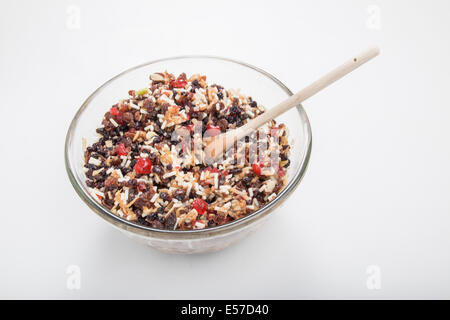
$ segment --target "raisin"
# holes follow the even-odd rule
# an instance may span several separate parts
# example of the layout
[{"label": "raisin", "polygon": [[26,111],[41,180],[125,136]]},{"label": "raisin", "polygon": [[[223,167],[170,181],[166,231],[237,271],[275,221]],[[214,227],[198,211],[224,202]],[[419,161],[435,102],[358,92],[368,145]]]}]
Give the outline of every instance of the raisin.
[{"label": "raisin", "polygon": [[168,193],[164,192],[162,192],[158,195],[162,198],[161,199],[165,201],[169,199],[169,197]]},{"label": "raisin", "polygon": [[244,186],[248,187],[250,184],[252,180],[252,178],[248,176],[247,176],[243,178],[242,182],[244,185]]},{"label": "raisin", "polygon": [[123,115],[123,119],[128,125],[133,126],[134,124],[134,117],[132,113],[130,112],[125,112]]},{"label": "raisin", "polygon": [[173,196],[174,194],[175,199],[180,200],[178,201],[183,201],[185,197],[185,192],[183,190],[179,189],[178,189],[174,192]]},{"label": "raisin", "polygon": [[235,168],[231,169],[228,171],[232,174],[238,174],[242,172],[242,169],[240,168]]},{"label": "raisin", "polygon": [[153,139],[152,143],[153,141],[153,145],[154,144],[160,143],[162,140],[160,136],[155,136]]},{"label": "raisin", "polygon": [[157,220],[155,220],[151,222],[152,227],[159,229],[164,229],[164,224]]},{"label": "raisin", "polygon": [[228,121],[224,118],[221,119],[217,121],[217,126],[220,127],[221,131],[224,132],[227,130],[228,126]]},{"label": "raisin", "polygon": [[165,228],[168,229],[173,230],[175,226],[177,219],[175,213],[171,213],[167,218],[165,222]]},{"label": "raisin", "polygon": [[153,168],[153,172],[159,175],[163,175],[164,173],[164,172],[163,168],[159,165],[154,165]]}]

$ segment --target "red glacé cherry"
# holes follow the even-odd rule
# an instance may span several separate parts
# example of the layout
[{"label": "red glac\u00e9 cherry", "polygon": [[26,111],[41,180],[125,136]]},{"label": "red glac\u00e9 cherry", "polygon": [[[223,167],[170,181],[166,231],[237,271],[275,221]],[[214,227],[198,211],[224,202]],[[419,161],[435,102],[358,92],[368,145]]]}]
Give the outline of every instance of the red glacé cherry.
[{"label": "red glac\u00e9 cherry", "polygon": [[122,113],[115,107],[112,107],[110,110],[111,115],[116,116],[117,116]]},{"label": "red glac\u00e9 cherry", "polygon": [[186,80],[179,77],[177,79],[170,82],[170,85],[171,83],[172,87],[177,88],[184,88],[186,86],[187,82]]},{"label": "red glac\u00e9 cherry", "polygon": [[115,107],[112,107],[110,110],[110,114],[111,114],[113,119],[118,123],[116,124],[123,125],[125,123],[123,118],[123,114],[120,110]]},{"label": "red glac\u00e9 cherry", "polygon": [[134,167],[134,171],[139,174],[150,174],[151,172],[152,167],[152,163],[150,159],[146,158],[140,158],[136,163]]},{"label": "red glac\u00e9 cherry", "polygon": [[259,176],[261,175],[261,168],[259,164],[255,163],[253,165],[252,163],[252,168],[255,174]]},{"label": "red glac\u00e9 cherry", "polygon": [[196,198],[193,202],[193,208],[197,211],[199,215],[203,215],[208,209],[208,203],[203,200],[204,199]]},{"label": "red glac\u00e9 cherry", "polygon": [[124,144],[123,143],[119,143],[116,147],[116,151],[117,155],[121,156],[125,156],[128,155],[128,151]]}]

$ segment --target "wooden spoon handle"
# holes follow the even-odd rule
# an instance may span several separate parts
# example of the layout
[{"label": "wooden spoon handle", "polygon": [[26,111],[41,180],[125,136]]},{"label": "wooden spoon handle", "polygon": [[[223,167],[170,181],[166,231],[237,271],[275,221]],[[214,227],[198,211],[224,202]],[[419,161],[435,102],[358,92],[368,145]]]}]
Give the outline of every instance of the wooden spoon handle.
[{"label": "wooden spoon handle", "polygon": [[300,91],[290,97],[273,108],[268,110],[254,119],[246,123],[239,131],[237,138],[238,140],[249,134],[254,130],[261,126],[265,123],[275,118],[289,109],[301,103],[318,92],[325,88],[360,66],[378,55],[380,51],[378,47],[369,48],[369,49],[354,57],[325,75]]},{"label": "wooden spoon handle", "polygon": [[308,86],[279,104],[253,119],[249,121],[244,125],[238,128],[216,136],[205,148],[206,153],[213,158],[219,157],[222,153],[233,145],[235,141],[240,140],[267,122],[275,118],[289,109],[300,104],[307,99],[349,73],[379,54],[379,47],[373,47],[354,57],[325,75]]}]

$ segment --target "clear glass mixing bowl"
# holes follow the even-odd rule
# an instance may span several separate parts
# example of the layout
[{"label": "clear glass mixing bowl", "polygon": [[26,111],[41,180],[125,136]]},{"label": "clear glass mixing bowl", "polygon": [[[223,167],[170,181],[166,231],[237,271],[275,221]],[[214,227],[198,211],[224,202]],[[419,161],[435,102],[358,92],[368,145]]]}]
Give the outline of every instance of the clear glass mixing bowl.
[{"label": "clear glass mixing bowl", "polygon": [[243,218],[221,226],[190,231],[162,230],[144,226],[125,220],[114,214],[94,199],[85,183],[86,178],[83,169],[83,138],[90,144],[99,138],[95,131],[99,125],[104,114],[113,104],[127,96],[128,90],[141,88],[149,83],[149,75],[156,72],[168,71],[174,74],[185,72],[187,75],[198,74],[206,75],[209,84],[217,83],[227,88],[241,89],[242,93],[249,96],[267,108],[271,108],[293,93],[277,79],[265,71],[247,64],[229,59],[209,56],[181,56],[153,61],[128,69],[105,83],[91,94],[76,113],[67,132],[65,147],[65,162],[68,175],[73,186],[80,197],[92,210],[106,221],[129,236],[159,250],[175,253],[195,253],[219,250],[241,239],[261,224],[296,188],[305,172],[311,152],[311,130],[308,118],[302,106],[298,105],[275,120],[288,126],[291,145],[291,163],[288,173],[288,184],[276,198],[264,207]]}]

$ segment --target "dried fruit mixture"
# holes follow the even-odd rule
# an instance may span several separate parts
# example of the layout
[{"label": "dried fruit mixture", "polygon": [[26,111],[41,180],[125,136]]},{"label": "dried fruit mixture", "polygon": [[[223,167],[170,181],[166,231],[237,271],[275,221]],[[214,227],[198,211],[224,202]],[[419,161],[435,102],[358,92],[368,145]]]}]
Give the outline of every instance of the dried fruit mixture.
[{"label": "dried fruit mixture", "polygon": [[235,90],[228,90],[217,84],[208,85],[205,76],[194,75],[189,78],[183,73],[176,77],[168,72],[151,74],[149,86],[140,90],[130,90],[127,97],[111,107],[105,114],[101,125],[97,130],[99,140],[87,147],[84,154],[86,182],[95,198],[112,212],[125,219],[143,225],[161,229],[180,230],[200,229],[217,226],[243,217],[257,210],[274,199],[286,184],[286,171],[290,165],[288,137],[285,125],[270,121],[253,134],[238,142],[219,160],[213,161],[203,153],[204,137],[211,137],[243,125],[249,120],[264,112],[264,108],[251,98]]}]

